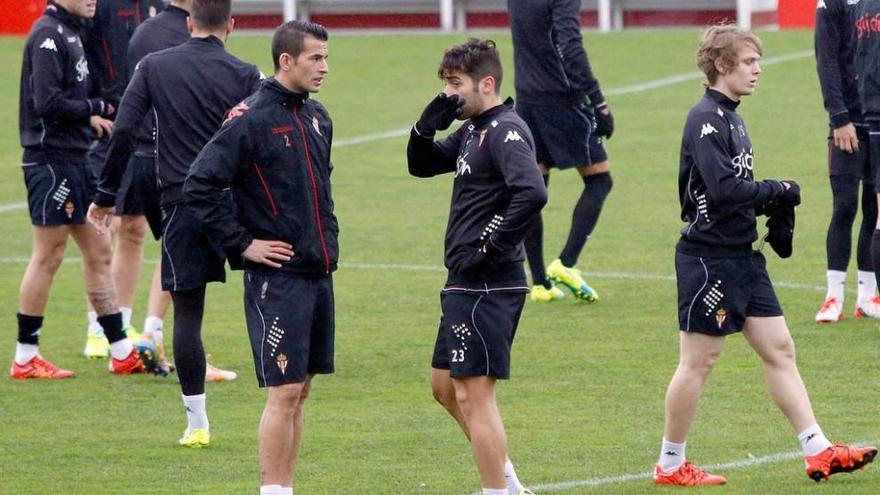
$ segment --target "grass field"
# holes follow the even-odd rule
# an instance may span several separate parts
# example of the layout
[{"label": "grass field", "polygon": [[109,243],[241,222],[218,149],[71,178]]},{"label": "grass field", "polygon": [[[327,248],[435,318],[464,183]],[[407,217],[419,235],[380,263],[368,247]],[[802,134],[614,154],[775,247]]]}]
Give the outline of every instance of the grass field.
[{"label": "grass field", "polygon": [[[688,109],[703,93],[698,77],[667,78],[693,73],[698,31],[635,31],[608,35],[586,34],[590,57],[616,115],[617,129],[608,146],[616,186],[579,264],[603,299],[592,306],[569,300],[546,306],[527,304],[514,348],[512,380],[500,386],[499,399],[509,438],[510,452],[522,480],[544,494],[632,494],[685,492],[653,487],[644,475],[655,463],[662,431],[664,390],[677,362],[678,339],[672,253],[680,226],[676,182],[681,128]],[[451,179],[419,180],[406,175],[404,135],[352,144],[351,138],[408,127],[440,85],[435,73],[442,50],[464,36],[391,35],[331,38],[331,72],[320,98],[335,120],[334,193],[341,226],[341,267],[335,278],[337,301],[337,374],[317,379],[307,407],[307,427],[298,470],[297,494],[396,494],[465,495],[480,488],[468,445],[452,420],[432,401],[427,376],[439,312],[438,292],[444,281],[441,258]],[[243,375],[236,383],[207,385],[213,440],[208,450],[188,451],[175,445],[186,424],[175,379],[108,376],[105,362],[88,362],[80,356],[85,330],[84,296],[78,252],[72,247],[56,279],[43,330],[42,353],[79,375],[72,381],[48,382],[0,380],[0,494],[229,494],[257,492],[256,428],[266,393],[257,388],[243,319],[240,275],[209,289],[204,336],[215,363]],[[803,187],[793,258],[783,261],[768,253],[770,268],[798,348],[800,366],[821,425],[834,441],[880,442],[877,415],[880,336],[876,322],[852,319],[832,326],[818,326],[811,320],[824,295],[825,235],[831,204],[825,161],[826,122],[815,73],[811,32],[763,32],[766,64],[757,94],[740,106],[756,150],[756,177],[795,178]],[[764,494],[875,494],[880,492],[880,466],[817,486],[804,475],[798,442],[765,391],[759,360],[739,336],[731,338],[708,387],[689,441],[688,457],[702,465],[735,463],[717,470],[729,479],[727,487],[687,493]],[[0,38],[0,146],[0,237],[0,306],[7,343],[0,346],[0,363],[12,362],[18,284],[31,248],[26,210],[10,206],[25,200],[17,131],[18,88],[22,39]],[[562,247],[581,182],[572,172],[553,174],[545,217],[546,258],[550,261]],[[271,72],[267,37],[232,36],[231,51]],[[493,33],[509,69],[503,93],[512,94],[512,52],[508,33]],[[134,322],[142,322],[147,283],[141,287]],[[152,242],[145,257],[153,263],[159,254]],[[848,311],[856,296],[848,291]]]}]

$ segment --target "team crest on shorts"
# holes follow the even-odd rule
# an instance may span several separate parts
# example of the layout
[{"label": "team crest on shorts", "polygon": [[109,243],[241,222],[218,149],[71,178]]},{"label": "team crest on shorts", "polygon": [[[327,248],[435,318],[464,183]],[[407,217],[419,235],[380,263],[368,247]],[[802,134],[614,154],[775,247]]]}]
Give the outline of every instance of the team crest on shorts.
[{"label": "team crest on shorts", "polygon": [[726,320],[727,316],[727,312],[725,309],[721,308],[716,311],[716,313],[715,317],[718,328],[721,329],[722,326]]},{"label": "team crest on shorts", "polygon": [[69,200],[65,202],[64,207],[65,211],[67,215],[68,219],[72,219],[73,214],[75,209],[75,204],[71,201]]},{"label": "team crest on shorts", "polygon": [[281,371],[282,375],[285,373],[288,362],[288,359],[286,355],[282,353],[281,353],[277,356],[276,361],[278,367]]}]

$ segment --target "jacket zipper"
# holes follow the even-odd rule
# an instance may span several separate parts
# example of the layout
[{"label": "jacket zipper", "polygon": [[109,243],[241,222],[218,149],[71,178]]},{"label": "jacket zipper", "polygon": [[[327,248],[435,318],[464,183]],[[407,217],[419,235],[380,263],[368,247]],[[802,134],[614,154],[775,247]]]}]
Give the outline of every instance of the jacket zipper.
[{"label": "jacket zipper", "polygon": [[277,216],[278,214],[278,210],[275,203],[268,186],[264,178],[260,167],[257,163],[253,163],[254,167],[256,171],[260,182],[266,194],[269,204],[274,215]]},{"label": "jacket zipper", "polygon": [[304,147],[304,151],[307,167],[311,180],[314,204],[315,215],[318,233],[322,248],[325,264],[325,269],[328,274],[330,270],[330,260],[323,232],[322,222],[320,216],[319,200],[316,180],[313,169],[304,125],[299,115],[298,108],[294,106],[293,111],[294,117],[298,124]]}]

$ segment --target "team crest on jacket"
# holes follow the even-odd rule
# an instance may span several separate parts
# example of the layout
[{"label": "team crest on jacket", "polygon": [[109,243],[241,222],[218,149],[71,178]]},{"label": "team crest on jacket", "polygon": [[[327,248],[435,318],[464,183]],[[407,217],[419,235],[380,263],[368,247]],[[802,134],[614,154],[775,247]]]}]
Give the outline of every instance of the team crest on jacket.
[{"label": "team crest on jacket", "polygon": [[721,329],[727,317],[727,312],[725,309],[721,308],[716,311],[716,313],[715,317],[718,328]]},{"label": "team crest on jacket", "polygon": [[242,102],[237,105],[228,111],[226,118],[223,123],[223,126],[236,118],[241,117],[250,107],[246,103]]},{"label": "team crest on jacket", "polygon": [[316,116],[313,116],[312,121],[312,125],[315,130],[319,135],[323,136],[323,135],[320,130],[319,123],[319,122]]}]

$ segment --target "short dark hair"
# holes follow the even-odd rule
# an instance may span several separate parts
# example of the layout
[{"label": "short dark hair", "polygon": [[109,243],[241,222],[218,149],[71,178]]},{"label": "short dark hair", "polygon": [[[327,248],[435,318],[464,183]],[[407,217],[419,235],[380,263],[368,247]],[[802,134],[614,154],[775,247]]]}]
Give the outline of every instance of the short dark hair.
[{"label": "short dark hair", "polygon": [[438,76],[442,79],[455,72],[460,72],[467,75],[475,82],[491,75],[495,80],[495,91],[499,94],[503,75],[501,60],[494,41],[471,38],[466,43],[453,46],[445,51],[438,69]]},{"label": "short dark hair", "polygon": [[231,0],[193,0],[189,14],[194,24],[199,28],[211,30],[225,28],[231,17]]},{"label": "short dark hair", "polygon": [[328,41],[329,35],[325,27],[319,24],[298,20],[293,20],[283,24],[277,28],[273,36],[271,46],[274,68],[276,72],[280,69],[279,59],[282,53],[287,53],[296,58],[303,52],[305,44],[304,39],[307,34],[321,41]]}]

